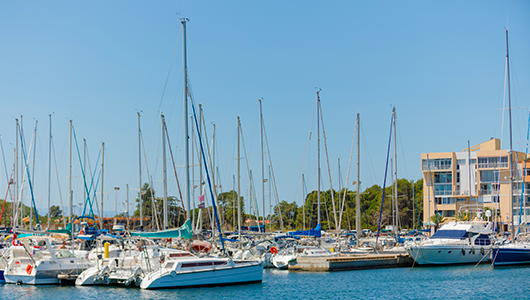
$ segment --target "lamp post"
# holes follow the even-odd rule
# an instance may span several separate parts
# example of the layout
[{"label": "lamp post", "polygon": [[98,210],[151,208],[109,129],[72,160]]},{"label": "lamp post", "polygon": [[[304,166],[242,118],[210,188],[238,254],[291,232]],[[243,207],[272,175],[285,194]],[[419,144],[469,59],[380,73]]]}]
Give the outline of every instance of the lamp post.
[{"label": "lamp post", "polygon": [[117,199],[117,192],[121,189],[118,187],[114,187],[115,193],[115,217],[114,224],[117,224],[117,202],[118,204]]}]

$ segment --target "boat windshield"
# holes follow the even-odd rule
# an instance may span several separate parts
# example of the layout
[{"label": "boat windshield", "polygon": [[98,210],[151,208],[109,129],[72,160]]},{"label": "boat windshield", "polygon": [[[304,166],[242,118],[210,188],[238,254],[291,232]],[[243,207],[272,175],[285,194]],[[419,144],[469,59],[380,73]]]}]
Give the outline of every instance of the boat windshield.
[{"label": "boat windshield", "polygon": [[439,230],[430,238],[433,239],[464,239],[468,237],[468,232],[465,230]]}]

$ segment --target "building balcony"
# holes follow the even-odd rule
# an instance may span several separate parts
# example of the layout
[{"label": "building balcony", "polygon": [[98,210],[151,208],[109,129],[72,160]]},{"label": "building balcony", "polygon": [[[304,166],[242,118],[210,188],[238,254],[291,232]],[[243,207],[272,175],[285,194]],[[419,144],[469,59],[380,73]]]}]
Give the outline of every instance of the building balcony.
[{"label": "building balcony", "polygon": [[486,163],[478,163],[478,169],[496,168],[498,169],[503,168],[508,168],[508,162],[490,162]]}]

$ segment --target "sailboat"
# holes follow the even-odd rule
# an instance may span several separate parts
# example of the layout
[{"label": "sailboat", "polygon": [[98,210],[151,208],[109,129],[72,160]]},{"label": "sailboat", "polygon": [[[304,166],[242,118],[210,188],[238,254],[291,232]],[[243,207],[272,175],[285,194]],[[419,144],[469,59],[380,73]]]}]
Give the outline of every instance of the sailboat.
[{"label": "sailboat", "polygon": [[[228,257],[215,258],[211,257],[181,256],[170,257],[158,269],[148,273],[143,277],[140,286],[143,289],[198,287],[217,285],[226,285],[256,283],[261,283],[263,274],[263,263],[256,261],[236,261]],[[207,181],[210,187],[211,197],[220,237],[221,243],[225,252],[223,239],[217,213],[208,166],[202,144],[201,136],[199,135],[199,143],[206,173]],[[187,103],[188,91],[186,57],[186,19],[182,19],[183,33],[184,75],[184,93],[185,111],[187,116]],[[189,201],[189,175],[187,172],[188,198],[188,209],[190,208]],[[192,106],[197,128],[198,129],[197,119],[195,113],[194,106]],[[186,168],[188,173],[189,162],[187,157],[186,162]]]},{"label": "sailboat", "polygon": [[[493,247],[491,257],[493,266],[502,266],[515,265],[530,264],[530,241],[528,233],[522,233],[515,237],[514,235],[514,242]],[[506,55],[507,77],[507,82],[509,105],[509,109],[511,110],[510,80],[509,63],[508,38],[508,30],[506,30]],[[525,176],[526,174],[526,170],[528,147],[528,140],[527,142],[527,148],[524,163]],[[524,180],[523,182],[521,194],[522,195],[521,202],[522,207],[525,187]],[[511,197],[512,201],[509,205],[513,208],[513,197]],[[512,155],[510,154],[511,165],[513,164]],[[512,226],[513,228],[513,209],[511,214],[512,218]],[[526,135],[530,134],[530,118],[529,121],[529,131]],[[510,177],[513,181],[513,169],[511,169],[512,174]],[[511,112],[510,114],[510,131],[511,129]],[[511,135],[510,133],[510,151],[511,149]],[[518,223],[522,223],[520,219]],[[513,188],[513,183],[511,185]]]}]

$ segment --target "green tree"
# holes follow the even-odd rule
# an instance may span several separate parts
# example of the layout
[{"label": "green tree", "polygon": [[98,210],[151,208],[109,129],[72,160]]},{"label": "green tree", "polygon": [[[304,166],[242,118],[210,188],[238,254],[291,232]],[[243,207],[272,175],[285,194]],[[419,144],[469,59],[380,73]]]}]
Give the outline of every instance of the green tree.
[{"label": "green tree", "polygon": [[49,213],[51,218],[54,219],[60,217],[62,215],[62,211],[59,206],[55,205],[51,205],[53,206],[50,206],[50,213]]}]

